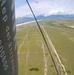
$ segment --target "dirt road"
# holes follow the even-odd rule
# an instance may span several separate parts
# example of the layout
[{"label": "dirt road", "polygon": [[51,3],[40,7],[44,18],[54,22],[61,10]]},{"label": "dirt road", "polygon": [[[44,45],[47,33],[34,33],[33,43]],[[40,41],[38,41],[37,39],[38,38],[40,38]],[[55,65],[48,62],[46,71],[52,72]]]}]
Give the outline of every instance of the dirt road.
[{"label": "dirt road", "polygon": [[57,57],[58,60],[60,64],[63,71],[64,71],[65,75],[68,75],[66,71],[65,67],[62,63],[57,52],[56,51],[56,50],[53,44],[46,31],[43,26],[42,28],[46,37],[47,38],[50,45],[53,51]]}]

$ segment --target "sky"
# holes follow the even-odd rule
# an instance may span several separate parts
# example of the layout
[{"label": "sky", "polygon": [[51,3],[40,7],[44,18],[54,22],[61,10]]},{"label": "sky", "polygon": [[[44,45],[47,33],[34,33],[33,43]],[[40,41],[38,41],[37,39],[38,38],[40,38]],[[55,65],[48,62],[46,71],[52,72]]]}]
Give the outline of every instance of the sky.
[{"label": "sky", "polygon": [[[63,14],[74,14],[74,0],[28,0],[31,6],[33,11],[36,16],[40,15],[49,16],[47,15],[58,14],[56,13],[60,14],[58,13]],[[27,4],[26,0],[14,0],[15,2],[15,14],[16,18],[21,17],[32,17],[32,14]]]}]

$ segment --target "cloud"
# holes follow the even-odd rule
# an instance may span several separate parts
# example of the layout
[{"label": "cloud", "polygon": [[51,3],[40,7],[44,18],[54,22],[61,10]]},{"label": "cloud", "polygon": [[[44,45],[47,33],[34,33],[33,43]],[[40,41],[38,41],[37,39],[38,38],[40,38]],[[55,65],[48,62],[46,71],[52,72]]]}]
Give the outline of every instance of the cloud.
[{"label": "cloud", "polygon": [[[35,3],[37,2],[33,2],[30,4],[36,16],[44,13],[47,12],[47,8],[49,10],[50,7],[48,2],[43,2]],[[32,16],[32,14],[27,4],[26,4],[22,6],[18,8],[17,8],[15,12],[16,12],[15,15],[16,13],[16,17],[21,17],[30,15],[28,16]]]},{"label": "cloud", "polygon": [[24,5],[20,7],[15,10],[16,19],[18,17],[20,17],[27,16],[31,14],[31,12],[28,7],[27,5]]},{"label": "cloud", "polygon": [[74,12],[67,11],[60,9],[58,10],[50,11],[44,14],[44,16],[55,15],[59,15],[57,14],[62,15],[69,15],[74,14]]},{"label": "cloud", "polygon": [[52,15],[61,14],[65,14],[65,11],[60,9],[58,10],[59,9],[51,11],[50,11],[46,13],[45,14],[44,16]]},{"label": "cloud", "polygon": [[[59,13],[67,14],[65,13],[69,14],[74,13],[74,9],[73,11],[74,7],[74,2],[73,4],[72,0],[67,0],[69,1],[63,0],[59,1],[61,0],[48,0],[50,1],[46,0],[38,0],[36,1],[32,0],[34,1],[31,0],[30,3],[31,6],[36,16],[43,14],[45,14],[45,16],[48,15]],[[27,4],[26,5],[26,2],[24,6],[23,4],[17,8],[16,9],[15,13],[16,11],[15,15],[16,13],[16,18],[19,17],[24,17],[22,16],[31,17],[32,15],[32,14]],[[69,3],[72,2],[72,5]],[[20,5],[20,4],[19,3],[19,5]]]}]

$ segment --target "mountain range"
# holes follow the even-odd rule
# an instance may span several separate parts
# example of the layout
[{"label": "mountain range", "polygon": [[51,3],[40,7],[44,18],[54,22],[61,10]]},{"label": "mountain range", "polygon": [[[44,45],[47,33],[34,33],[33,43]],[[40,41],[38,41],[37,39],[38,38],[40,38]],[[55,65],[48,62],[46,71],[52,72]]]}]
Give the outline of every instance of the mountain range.
[{"label": "mountain range", "polygon": [[[41,19],[45,20],[50,19],[48,20],[61,19],[74,19],[74,14],[54,14],[50,15],[44,16],[46,15],[40,15],[36,17],[38,21],[39,20],[43,20]],[[20,23],[32,21],[34,21],[34,17],[18,17],[20,18],[16,18],[16,22],[17,24]]]}]

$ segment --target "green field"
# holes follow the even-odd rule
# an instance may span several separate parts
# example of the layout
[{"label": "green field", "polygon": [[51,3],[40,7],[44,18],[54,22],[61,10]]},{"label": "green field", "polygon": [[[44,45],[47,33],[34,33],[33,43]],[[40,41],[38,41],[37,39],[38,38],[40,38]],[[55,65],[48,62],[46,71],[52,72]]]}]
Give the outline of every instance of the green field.
[{"label": "green field", "polygon": [[[57,75],[56,71],[53,64],[50,56],[46,46],[41,35],[37,26],[36,23],[30,23],[32,24],[28,24],[20,26],[17,27],[17,39],[18,55],[18,71],[19,75]],[[52,21],[46,20],[48,21],[43,21],[39,22],[41,26],[41,29],[43,26],[46,31],[48,35],[52,41],[53,44],[56,49],[57,52],[60,58],[66,69],[68,75],[74,75],[74,58],[73,60],[74,54],[73,56],[74,50],[74,29],[70,26],[73,26],[74,22],[72,21],[67,21],[69,20],[63,21],[65,20],[58,20]],[[60,75],[62,75],[61,72],[59,72],[59,74]],[[52,54],[54,54],[53,52]],[[63,74],[63,75],[64,75],[66,74]],[[48,40],[47,41],[48,43]],[[51,50],[52,52],[52,49]],[[60,70],[60,67],[59,68]]]}]

